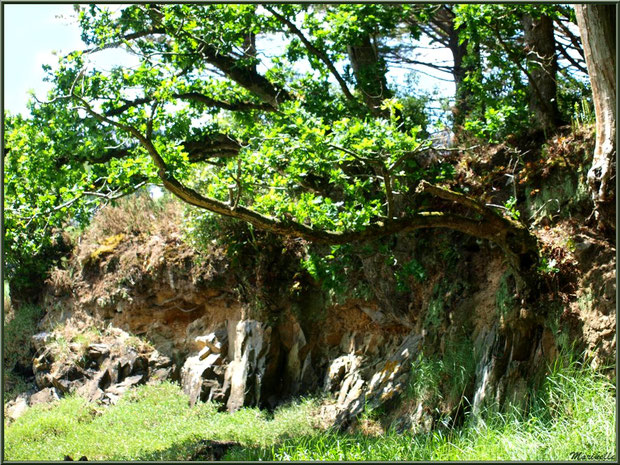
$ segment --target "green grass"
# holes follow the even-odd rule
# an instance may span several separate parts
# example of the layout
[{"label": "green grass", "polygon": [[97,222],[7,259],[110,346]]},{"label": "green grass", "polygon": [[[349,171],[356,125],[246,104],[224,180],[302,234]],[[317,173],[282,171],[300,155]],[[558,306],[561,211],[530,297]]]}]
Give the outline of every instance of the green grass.
[{"label": "green grass", "polygon": [[51,407],[37,406],[5,429],[5,458],[9,460],[60,460],[66,454],[76,457],[85,455],[91,460],[186,460],[191,458],[202,439],[238,441],[242,446],[229,451],[224,460],[381,460],[567,460],[574,454],[610,459],[615,457],[615,387],[607,378],[573,361],[554,365],[526,416],[517,413],[489,413],[476,421],[470,418],[462,428],[415,435],[389,433],[376,437],[319,430],[312,427],[312,414],[318,402],[314,400],[303,400],[276,410],[272,415],[254,408],[244,408],[232,414],[217,411],[216,405],[201,402],[191,409],[178,386],[167,382],[151,386],[142,386],[128,394],[115,406],[99,410],[80,398],[68,397]]},{"label": "green grass", "polygon": [[517,412],[503,413],[488,413],[483,421],[470,419],[462,428],[412,436],[388,432],[386,436],[373,437],[333,433],[293,438],[269,448],[237,450],[228,455],[231,460],[352,460],[356,461],[367,460],[389,461],[400,460],[451,461],[474,460],[569,460],[577,455],[587,458],[612,460],[615,456],[615,387],[608,379],[573,361],[563,364],[555,364],[528,415],[524,416]]},{"label": "green grass", "polygon": [[275,442],[280,442],[288,436],[301,436],[313,433],[309,412],[315,404],[310,400],[304,400],[276,410],[272,416],[258,409],[246,408],[232,414],[217,412],[217,406],[210,403],[200,403],[191,409],[179,386],[168,382],[156,385],[142,386],[123,397],[117,405],[99,409],[78,397],[66,397],[53,406],[35,406],[5,429],[5,459],[10,460],[62,460],[65,455],[77,457],[84,455],[90,460],[182,460],[190,457],[201,439],[213,439],[230,440],[254,447],[264,447]]}]

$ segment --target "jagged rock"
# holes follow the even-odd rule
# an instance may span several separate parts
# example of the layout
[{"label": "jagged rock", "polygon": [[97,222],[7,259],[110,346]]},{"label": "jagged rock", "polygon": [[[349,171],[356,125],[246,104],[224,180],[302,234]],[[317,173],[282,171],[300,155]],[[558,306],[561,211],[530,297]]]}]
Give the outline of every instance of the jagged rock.
[{"label": "jagged rock", "polygon": [[126,345],[127,333],[119,331],[117,340],[110,343],[94,343],[89,345],[82,355],[77,352],[56,361],[50,348],[42,349],[40,355],[33,360],[33,368],[36,384],[40,389],[53,388],[61,393],[75,392],[91,401],[102,401],[108,403],[115,403],[121,395],[131,386],[143,381],[155,382],[167,379],[173,374],[174,366],[171,359],[155,350],[149,353],[138,352],[134,347]]},{"label": "jagged rock", "polygon": [[257,405],[261,398],[261,389],[266,367],[265,355],[269,349],[272,328],[263,323],[253,320],[243,320],[239,321],[230,321],[228,327],[229,349],[229,363],[223,388],[224,391],[230,390],[227,402],[227,410],[234,411],[245,405]]},{"label": "jagged rock", "polygon": [[149,368],[159,369],[164,368],[169,368],[172,364],[172,360],[168,357],[161,354],[155,349],[150,355],[148,359],[148,364]]},{"label": "jagged rock", "polygon": [[104,392],[99,386],[100,377],[87,381],[84,385],[80,386],[77,390],[77,394],[87,399],[92,402],[100,400],[103,396]]},{"label": "jagged rock", "polygon": [[88,358],[95,360],[100,360],[106,357],[110,354],[110,347],[106,344],[95,343],[91,344],[87,347],[86,354]]},{"label": "jagged rock", "polygon": [[187,358],[185,363],[181,370],[181,383],[183,390],[189,397],[189,402],[192,407],[199,400],[208,401],[213,400],[217,397],[220,401],[222,396],[221,389],[224,378],[224,370],[222,366],[224,359],[220,354],[211,354],[201,360],[200,355]]},{"label": "jagged rock", "polygon": [[381,334],[369,333],[364,336],[362,344],[364,349],[363,350],[364,355],[374,356],[378,356],[383,352],[385,339]]},{"label": "jagged rock", "polygon": [[46,388],[33,394],[29,400],[29,405],[31,406],[42,403],[49,403],[60,399],[60,394],[58,390],[52,387],[50,388]]},{"label": "jagged rock", "polygon": [[208,348],[211,353],[224,353],[227,351],[228,335],[225,328],[219,328],[216,331],[209,334],[203,336],[199,336],[195,338],[195,342],[199,350],[203,350],[204,348]]},{"label": "jagged rock", "polygon": [[53,358],[51,352],[47,349],[42,349],[43,353],[37,357],[33,358],[33,370],[35,377],[35,382],[38,388],[42,389],[48,387],[52,385],[52,379],[50,375],[50,371],[52,367],[53,363]]},{"label": "jagged rock", "polygon": [[144,377],[143,375],[134,375],[126,378],[121,382],[114,385],[105,390],[101,401],[105,404],[116,404],[120,398],[127,390],[136,385],[140,384]]},{"label": "jagged rock", "polygon": [[324,390],[328,392],[333,392],[340,389],[341,386],[346,374],[356,369],[360,363],[360,357],[350,354],[348,354],[337,358],[332,361],[327,370],[324,382]]},{"label": "jagged rock", "polygon": [[307,371],[310,365],[306,362],[310,356],[307,345],[307,341],[303,331],[298,322],[293,321],[290,326],[290,332],[285,332],[280,327],[280,338],[283,346],[286,351],[286,364],[284,381],[288,389],[287,394],[294,395],[301,391],[301,381],[304,374],[304,367]]},{"label": "jagged rock", "polygon": [[117,365],[116,369],[118,373],[118,379],[119,381],[131,375],[134,367],[134,364],[137,358],[137,353],[129,347],[128,351],[121,355],[117,360]]},{"label": "jagged rock", "polygon": [[53,386],[63,393],[68,393],[71,389],[74,381],[78,380],[84,376],[83,371],[75,365],[60,365],[54,367],[53,371],[49,375]]},{"label": "jagged rock", "polygon": [[[334,424],[341,427],[353,417],[361,413],[366,405],[377,407],[398,395],[403,391],[412,360],[417,355],[422,336],[410,333],[390,356],[385,359],[381,359],[366,367],[362,370],[364,359],[359,356],[351,354],[339,358],[332,362],[324,383],[325,388],[333,388],[339,384],[337,380],[344,374],[344,379],[338,390],[336,407],[338,411]],[[356,346],[350,346],[351,350],[356,350]],[[352,340],[350,336],[345,335],[348,340]],[[371,374],[369,381],[366,373]]]}]

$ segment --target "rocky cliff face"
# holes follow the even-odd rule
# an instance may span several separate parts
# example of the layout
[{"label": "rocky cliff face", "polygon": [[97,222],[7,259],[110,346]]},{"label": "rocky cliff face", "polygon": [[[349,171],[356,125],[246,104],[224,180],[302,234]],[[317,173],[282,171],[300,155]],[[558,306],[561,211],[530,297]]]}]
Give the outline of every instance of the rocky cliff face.
[{"label": "rocky cliff face", "polygon": [[[398,429],[430,429],[437,421],[460,422],[465,411],[476,412],[491,404],[526,404],[529,389],[556,355],[574,342],[589,352],[595,364],[604,365],[615,357],[615,247],[573,219],[555,219],[552,225],[536,230],[544,252],[563,269],[548,274],[548,283],[535,308],[524,308],[500,251],[469,237],[447,232],[424,232],[392,240],[390,262],[379,248],[361,255],[354,274],[368,291],[365,299],[348,294],[335,301],[298,266],[302,244],[283,244],[269,237],[237,261],[246,264],[236,268],[227,253],[216,247],[200,254],[184,243],[176,227],[160,228],[157,234],[131,233],[127,228],[89,237],[78,245],[66,266],[52,273],[44,303],[46,315],[33,342],[35,384],[52,398],[74,390],[100,403],[113,403],[132,385],[169,378],[180,382],[190,401],[215,401],[230,411],[249,404],[269,408],[298,394],[327,393],[323,414],[333,424],[345,427],[364,411],[383,408],[385,419]],[[169,224],[179,224],[179,217],[168,218]],[[406,263],[395,272],[394,263]]]},{"label": "rocky cliff face", "polygon": [[[424,283],[414,284],[419,308],[411,308],[403,325],[394,321],[404,316],[382,307],[378,300],[347,299],[341,303],[318,308],[325,299],[309,297],[322,291],[312,287],[297,304],[267,313],[254,309],[227,287],[235,279],[221,262],[219,272],[212,263],[196,266],[196,257],[178,240],[127,238],[96,262],[88,262],[70,288],[52,287],[46,299],[47,313],[41,327],[48,329],[32,338],[35,354],[33,366],[38,390],[50,390],[50,399],[74,391],[101,403],[113,403],[132,385],[164,379],[178,379],[192,404],[198,401],[215,401],[231,411],[248,404],[271,408],[297,394],[322,392],[331,395],[324,408],[326,417],[335,425],[346,426],[364,410],[380,408],[395,409],[409,398],[408,411],[397,419],[398,428],[431,428],[442,414],[455,420],[466,409],[478,411],[490,403],[525,402],[529,381],[558,351],[558,335],[544,322],[534,332],[518,335],[507,329],[509,318],[520,318],[514,307],[510,277],[498,252],[476,248],[464,253],[452,273],[428,277]],[[471,360],[460,383],[460,392],[439,400],[409,393],[417,377],[416,363],[425,358],[448,359],[457,343]],[[579,314],[584,341],[593,348],[605,339],[614,317],[612,309],[590,305]],[[134,283],[126,282],[127,269],[110,267],[114,261],[122,262],[127,254],[137,255],[130,273]],[[443,370],[437,389],[446,389],[451,383],[449,369]],[[596,308],[607,315],[591,318]],[[603,321],[608,322],[602,332],[596,325]],[[610,298],[605,287],[600,298]],[[603,266],[599,273],[611,272]]]}]

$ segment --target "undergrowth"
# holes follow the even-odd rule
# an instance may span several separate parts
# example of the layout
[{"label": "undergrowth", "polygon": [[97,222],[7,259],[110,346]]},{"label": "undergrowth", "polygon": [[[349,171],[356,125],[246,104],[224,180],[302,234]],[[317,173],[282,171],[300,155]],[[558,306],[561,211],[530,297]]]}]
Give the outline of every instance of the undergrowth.
[{"label": "undergrowth", "polygon": [[4,402],[14,399],[18,394],[27,390],[31,387],[22,376],[14,371],[15,368],[30,366],[32,355],[29,350],[31,337],[36,331],[36,325],[43,313],[41,307],[29,304],[25,304],[15,308],[11,307],[10,311],[4,313],[4,331],[2,368],[4,387]]},{"label": "undergrowth", "polygon": [[80,398],[69,396],[51,406],[35,406],[5,429],[5,458],[9,460],[59,460],[65,455],[76,457],[84,455],[90,460],[192,460],[203,439],[234,441],[240,443],[222,458],[231,461],[254,460],[520,460],[614,459],[615,455],[615,386],[608,379],[573,359],[565,359],[552,367],[527,416],[516,411],[505,413],[488,413],[476,418],[468,418],[463,427],[414,435],[390,431],[379,437],[320,430],[314,427],[312,418],[317,406],[317,400],[303,400],[280,408],[271,415],[255,408],[245,408],[233,413],[218,412],[215,404],[201,402],[191,409],[179,386],[169,383],[140,387],[126,395],[117,405],[102,410]]}]

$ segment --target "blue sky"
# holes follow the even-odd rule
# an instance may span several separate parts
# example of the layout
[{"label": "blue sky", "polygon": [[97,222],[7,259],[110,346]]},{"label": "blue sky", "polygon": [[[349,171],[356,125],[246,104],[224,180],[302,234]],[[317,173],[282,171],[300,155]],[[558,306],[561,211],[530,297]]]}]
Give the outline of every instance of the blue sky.
[{"label": "blue sky", "polygon": [[[44,4],[4,4],[4,101],[5,109],[12,113],[27,113],[26,103],[29,99],[29,91],[33,90],[40,100],[45,100],[49,85],[43,82],[44,73],[41,68],[43,64],[55,65],[57,61],[56,53],[65,54],[76,49],[86,48],[81,40],[79,27],[75,23],[75,13],[72,5]],[[444,95],[451,95],[454,91],[453,84],[430,79],[422,75],[419,82],[420,88],[431,91],[437,85]],[[108,65],[121,58],[122,51],[107,51],[99,54],[96,61],[98,65]],[[404,78],[405,72],[394,70],[390,77],[400,80]],[[108,5],[112,9],[118,9],[120,5]]]},{"label": "blue sky", "polygon": [[[41,68],[42,64],[54,64],[58,58],[52,54],[53,50],[66,52],[83,47],[78,26],[69,22],[68,17],[74,13],[72,5],[34,4],[23,4],[19,5],[4,5],[4,108],[12,113],[25,113],[29,90],[35,90],[38,97],[43,99],[48,88],[43,81],[44,74]],[[65,18],[56,17],[61,15]]]}]

